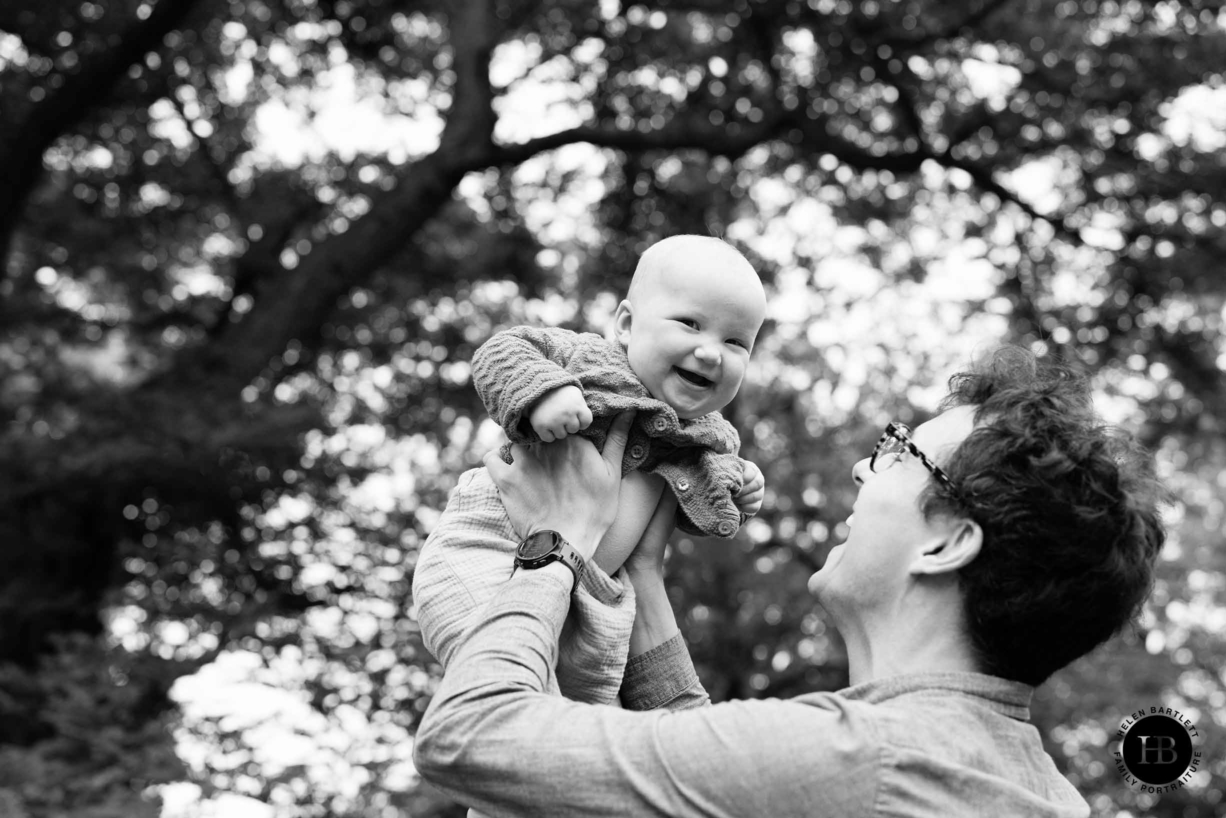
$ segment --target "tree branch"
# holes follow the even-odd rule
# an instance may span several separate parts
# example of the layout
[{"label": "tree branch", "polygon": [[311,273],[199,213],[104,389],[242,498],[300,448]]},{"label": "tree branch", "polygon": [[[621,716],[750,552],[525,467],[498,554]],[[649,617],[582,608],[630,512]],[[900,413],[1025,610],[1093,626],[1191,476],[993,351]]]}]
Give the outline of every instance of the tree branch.
[{"label": "tree branch", "polygon": [[178,95],[179,87],[189,87],[197,91],[191,82],[178,83],[167,77],[167,97],[186,126],[191,137],[197,143],[198,153],[213,179],[222,198],[230,207],[233,214],[243,227],[246,223],[241,200],[236,190],[229,180],[228,172],[212,153],[212,145],[209,140],[198,135],[192,127],[195,123],[188,113],[186,107]]},{"label": "tree branch", "polygon": [[493,51],[501,33],[494,7],[497,0],[464,0],[455,4],[449,27],[454,56],[453,69],[456,75],[452,104],[441,138],[441,144],[460,146],[462,154],[470,151],[479,154],[491,143],[496,119],[492,105],[494,93],[489,80],[489,66]]},{"label": "tree branch", "polygon": [[937,42],[950,39],[956,36],[964,29],[975,27],[997,11],[1008,5],[1016,0],[987,0],[979,8],[968,13],[965,17],[942,28],[931,31],[922,31],[915,35],[888,37],[877,41],[903,53],[912,53],[922,47]]},{"label": "tree branch", "polygon": [[[493,92],[489,82],[489,60],[502,31],[491,0],[464,0],[449,10],[456,79],[452,103],[437,151],[410,166],[397,187],[373,198],[368,214],[354,221],[347,232],[333,235],[319,244],[291,271],[277,265],[253,284],[254,306],[242,319],[220,327],[216,338],[208,346],[192,351],[216,377],[226,380],[226,389],[240,388],[258,375],[295,338],[310,348],[341,297],[395,256],[435,213],[467,172],[495,165],[492,137],[496,120],[492,107]],[[181,359],[178,368],[185,378],[194,369]]]},{"label": "tree branch", "polygon": [[52,89],[42,101],[34,106],[24,121],[8,121],[1,124],[0,149],[0,272],[6,265],[12,236],[21,217],[26,200],[41,176],[43,168],[42,156],[55,140],[69,131],[95,107],[106,99],[110,90],[124,79],[130,67],[143,59],[146,54],[159,48],[165,35],[182,24],[199,0],[159,0],[146,19],[133,23],[114,48],[84,55],[74,74],[60,74],[64,81],[57,87],[49,81],[43,86]]},{"label": "tree branch", "polygon": [[1013,203],[1034,220],[1048,222],[1057,233],[1074,243],[1080,245],[1084,243],[1079,231],[1075,228],[1068,225],[1064,217],[1057,215],[1051,216],[1040,213],[1031,205],[1020,198],[1017,193],[1005,187],[994,179],[991,171],[964,160],[956,159],[946,152],[932,157],[945,166],[960,169],[969,174],[979,187],[997,196],[1003,201]]}]

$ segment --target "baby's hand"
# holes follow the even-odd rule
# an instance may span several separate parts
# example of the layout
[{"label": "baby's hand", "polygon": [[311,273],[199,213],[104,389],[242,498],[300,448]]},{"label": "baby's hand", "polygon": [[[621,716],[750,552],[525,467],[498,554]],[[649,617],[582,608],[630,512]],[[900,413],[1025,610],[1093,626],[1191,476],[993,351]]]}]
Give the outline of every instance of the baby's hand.
[{"label": "baby's hand", "polygon": [[752,516],[758,512],[763,504],[765,483],[764,478],[759,468],[753,463],[749,461],[743,461],[743,484],[741,490],[734,499],[734,503],[743,514]]},{"label": "baby's hand", "polygon": [[543,442],[551,442],[564,439],[569,435],[587,428],[592,423],[593,417],[580,389],[572,384],[551,390],[531,409],[529,416],[530,425]]}]

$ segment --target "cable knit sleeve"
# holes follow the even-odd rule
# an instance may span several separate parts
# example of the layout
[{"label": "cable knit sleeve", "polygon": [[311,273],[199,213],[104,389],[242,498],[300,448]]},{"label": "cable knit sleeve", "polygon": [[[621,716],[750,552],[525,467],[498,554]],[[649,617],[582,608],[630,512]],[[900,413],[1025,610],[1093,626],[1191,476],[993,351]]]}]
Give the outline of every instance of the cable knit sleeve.
[{"label": "cable knit sleeve", "polygon": [[547,393],[562,386],[571,385],[582,388],[579,378],[565,368],[576,347],[578,336],[571,331],[553,328],[515,327],[496,334],[475,352],[472,362],[472,375],[474,386],[491,417],[514,439],[531,434],[529,429],[520,429],[520,423],[526,425],[527,415],[533,405]]}]

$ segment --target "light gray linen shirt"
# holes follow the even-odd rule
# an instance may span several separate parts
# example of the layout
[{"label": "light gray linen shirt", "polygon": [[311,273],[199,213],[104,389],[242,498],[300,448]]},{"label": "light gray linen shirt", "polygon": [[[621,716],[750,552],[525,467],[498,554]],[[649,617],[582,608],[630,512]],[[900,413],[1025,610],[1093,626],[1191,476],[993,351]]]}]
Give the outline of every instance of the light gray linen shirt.
[{"label": "light gray linen shirt", "polygon": [[414,758],[421,775],[457,800],[492,816],[699,816],[783,818],[795,816],[1087,817],[1090,809],[1042,748],[1039,732],[1028,722],[1031,687],[977,673],[936,673],[880,679],[840,691],[808,694],[787,700],[732,701],[710,706],[680,637],[628,662],[622,688],[623,708],[579,703],[543,694],[554,671],[557,640],[569,603],[569,582],[549,572],[519,571],[499,592],[449,668],[417,734]]}]

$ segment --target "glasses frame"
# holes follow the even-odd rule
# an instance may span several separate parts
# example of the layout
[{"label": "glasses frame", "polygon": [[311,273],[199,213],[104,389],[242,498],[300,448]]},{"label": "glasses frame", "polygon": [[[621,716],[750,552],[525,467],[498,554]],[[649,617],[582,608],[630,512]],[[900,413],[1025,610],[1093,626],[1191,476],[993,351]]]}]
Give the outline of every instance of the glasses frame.
[{"label": "glasses frame", "polygon": [[892,420],[887,426],[874,447],[870,461],[870,471],[877,473],[876,464],[878,457],[884,452],[885,448],[891,440],[898,442],[911,454],[917,458],[929,471],[936,478],[952,491],[955,495],[961,497],[960,493],[947,473],[920,449],[913,441],[910,428],[904,424]]}]

